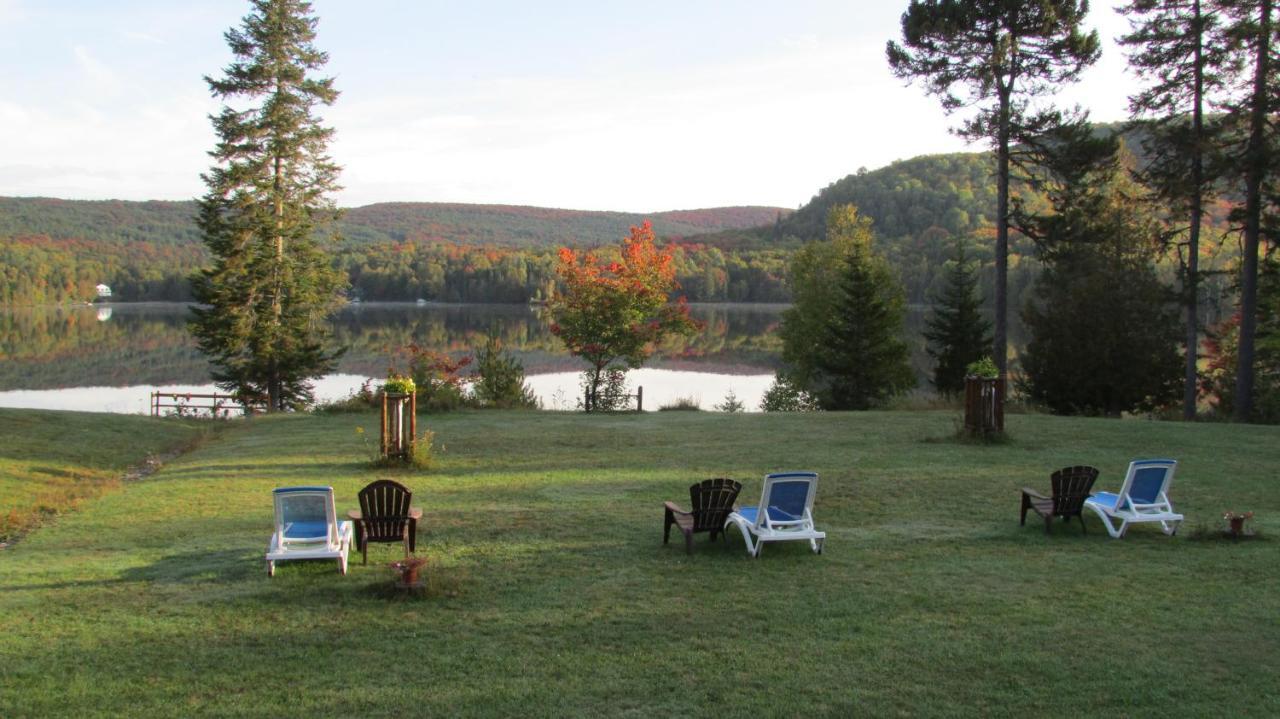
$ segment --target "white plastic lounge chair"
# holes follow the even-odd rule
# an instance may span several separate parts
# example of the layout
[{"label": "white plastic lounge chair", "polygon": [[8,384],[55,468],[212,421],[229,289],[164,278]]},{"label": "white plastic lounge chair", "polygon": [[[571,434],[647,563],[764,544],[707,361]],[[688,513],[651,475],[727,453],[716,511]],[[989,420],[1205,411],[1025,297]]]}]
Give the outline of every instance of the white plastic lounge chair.
[{"label": "white plastic lounge chair", "polygon": [[808,540],[813,551],[821,554],[826,533],[815,530],[812,515],[812,507],[817,488],[818,474],[810,472],[768,474],[765,479],[759,506],[739,509],[728,515],[725,524],[726,531],[731,524],[738,526],[751,556],[758,557],[765,542]]},{"label": "white plastic lounge chair", "polygon": [[1167,496],[1178,463],[1173,459],[1150,459],[1131,462],[1119,493],[1101,492],[1095,493],[1084,502],[1084,507],[1093,510],[1103,522],[1112,538],[1122,538],[1131,524],[1146,522],[1159,522],[1165,534],[1174,535],[1184,518],[1181,514],[1175,513]]},{"label": "white plastic lounge chair", "polygon": [[340,573],[347,574],[348,554],[353,534],[352,522],[346,521],[339,524],[337,520],[332,487],[317,486],[282,487],[273,490],[275,517],[275,528],[265,557],[269,576],[274,576],[275,561],[302,559],[337,559]]}]

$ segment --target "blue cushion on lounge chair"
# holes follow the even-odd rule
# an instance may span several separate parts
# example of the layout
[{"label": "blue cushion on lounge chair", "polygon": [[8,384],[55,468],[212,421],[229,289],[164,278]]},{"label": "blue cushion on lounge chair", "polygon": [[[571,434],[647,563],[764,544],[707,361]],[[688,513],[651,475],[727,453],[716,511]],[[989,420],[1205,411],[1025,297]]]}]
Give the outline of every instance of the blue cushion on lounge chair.
[{"label": "blue cushion on lounge chair", "polygon": [[1098,492],[1091,495],[1090,499],[1095,504],[1103,506],[1107,508],[1114,509],[1118,498],[1118,494],[1107,492]]},{"label": "blue cushion on lounge chair", "polygon": [[757,519],[758,507],[746,507],[737,510],[737,513],[745,519],[750,524],[754,525]]},{"label": "blue cushion on lounge chair", "polygon": [[306,540],[310,539],[323,540],[328,536],[328,525],[326,521],[295,521],[286,525],[284,531],[284,537],[289,540]]}]

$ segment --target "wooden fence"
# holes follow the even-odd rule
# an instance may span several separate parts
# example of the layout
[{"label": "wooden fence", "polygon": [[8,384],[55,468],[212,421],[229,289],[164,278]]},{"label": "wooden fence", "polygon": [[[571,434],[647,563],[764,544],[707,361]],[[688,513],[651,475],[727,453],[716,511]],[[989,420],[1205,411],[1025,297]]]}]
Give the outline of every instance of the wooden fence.
[{"label": "wooden fence", "polygon": [[[643,411],[643,387],[639,386],[635,394],[619,395],[628,405],[633,398],[636,403],[635,411],[639,412]],[[597,403],[596,398],[597,396],[588,391],[584,396],[584,405],[585,411],[590,412],[597,411]]]},{"label": "wooden fence", "polygon": [[202,416],[228,418],[233,411],[246,415],[263,412],[266,408],[263,402],[243,402],[235,395],[215,393],[210,394],[165,392],[153,391],[150,396],[151,416],[161,416],[167,414],[178,416],[198,417]]}]

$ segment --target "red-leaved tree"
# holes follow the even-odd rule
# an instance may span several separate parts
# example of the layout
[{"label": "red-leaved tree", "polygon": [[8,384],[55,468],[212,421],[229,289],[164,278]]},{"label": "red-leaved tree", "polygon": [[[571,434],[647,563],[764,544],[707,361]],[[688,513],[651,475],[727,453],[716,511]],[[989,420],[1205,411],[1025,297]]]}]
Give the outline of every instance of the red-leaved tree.
[{"label": "red-leaved tree", "polygon": [[687,304],[683,296],[673,300],[671,294],[679,289],[670,249],[657,247],[651,223],[647,220],[639,227],[631,227],[629,238],[623,239],[619,261],[603,263],[593,251],[582,254],[566,247],[560,250],[557,271],[562,285],[548,303],[553,320],[551,331],[562,340],[571,353],[584,359],[591,366],[584,373],[584,384],[589,397],[596,398],[608,374],[642,366],[659,340],[670,335],[692,335],[700,325],[689,317]]}]

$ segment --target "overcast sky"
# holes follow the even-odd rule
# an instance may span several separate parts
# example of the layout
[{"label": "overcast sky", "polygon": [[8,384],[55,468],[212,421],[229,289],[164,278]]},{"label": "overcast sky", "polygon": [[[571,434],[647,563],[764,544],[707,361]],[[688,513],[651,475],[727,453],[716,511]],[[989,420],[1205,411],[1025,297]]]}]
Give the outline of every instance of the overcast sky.
[{"label": "overcast sky", "polygon": [[[885,42],[899,37],[899,17],[907,3],[882,0],[711,0],[454,2],[417,0],[313,0],[319,24],[317,45],[331,55],[327,69],[343,95],[323,116],[338,131],[331,152],[344,169],[339,204],[353,206],[385,201],[480,202],[639,212],[746,204],[797,207],[823,187],[863,166],[871,169],[918,154],[972,150],[947,131],[956,121],[943,115],[936,100],[892,77],[884,57]],[[214,138],[207,116],[218,109],[201,77],[218,74],[231,58],[221,35],[249,10],[243,0],[0,0],[0,194],[81,199],[186,199],[198,196]],[[1112,37],[1127,27],[1105,1],[1096,2],[1090,22],[1104,37],[1104,58],[1059,100],[1088,106],[1097,120],[1122,120],[1132,83]]]}]

